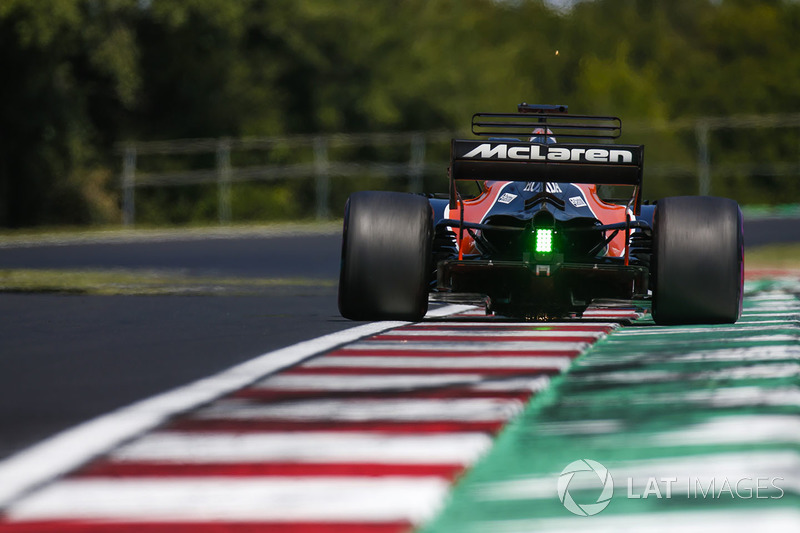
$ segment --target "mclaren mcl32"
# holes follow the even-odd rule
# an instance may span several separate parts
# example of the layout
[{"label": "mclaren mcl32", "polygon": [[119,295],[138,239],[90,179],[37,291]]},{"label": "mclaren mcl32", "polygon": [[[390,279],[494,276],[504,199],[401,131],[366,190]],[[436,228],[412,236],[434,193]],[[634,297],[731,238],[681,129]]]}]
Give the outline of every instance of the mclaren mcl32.
[{"label": "mclaren mcl32", "polygon": [[[511,317],[534,319],[580,316],[592,302],[626,302],[650,308],[656,324],[734,323],[741,316],[743,273],[743,235],[741,210],[734,200],[707,196],[665,197],[651,204],[642,201],[644,146],[613,144],[622,132],[619,117],[568,115],[566,106],[520,105],[517,113],[476,113],[472,119],[473,140],[452,139],[448,193],[423,195],[378,191],[352,193],[346,205],[339,290],[339,310],[344,317],[356,320],[419,320],[426,314],[429,300],[449,302],[482,301],[490,312]],[[463,189],[477,186],[472,196]]]}]

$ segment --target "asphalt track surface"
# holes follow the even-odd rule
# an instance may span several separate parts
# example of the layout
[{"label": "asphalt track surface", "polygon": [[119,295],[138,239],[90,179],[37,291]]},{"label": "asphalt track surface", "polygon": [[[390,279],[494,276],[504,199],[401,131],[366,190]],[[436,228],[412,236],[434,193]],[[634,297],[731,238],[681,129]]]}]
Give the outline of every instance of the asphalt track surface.
[{"label": "asphalt track surface", "polygon": [[[338,315],[335,287],[287,287],[254,296],[96,296],[57,294],[0,294],[0,457],[4,457],[57,432],[117,408],[201,378],[280,347],[355,325]],[[180,270],[186,273],[231,276],[292,277],[333,280],[338,276],[340,244],[339,235],[201,240],[30,247],[0,250],[0,268],[136,268]]]},{"label": "asphalt track surface", "polygon": [[[198,379],[275,349],[355,325],[337,314],[335,287],[288,287],[255,296],[98,296],[0,293],[0,459],[64,429],[136,401]],[[7,247],[0,250],[0,268],[112,268],[176,270],[186,274],[249,277],[300,277],[331,281],[338,277],[340,242],[339,235],[316,235],[170,240],[162,241]],[[797,220],[764,219],[745,223],[746,245],[800,241],[800,225]]]}]

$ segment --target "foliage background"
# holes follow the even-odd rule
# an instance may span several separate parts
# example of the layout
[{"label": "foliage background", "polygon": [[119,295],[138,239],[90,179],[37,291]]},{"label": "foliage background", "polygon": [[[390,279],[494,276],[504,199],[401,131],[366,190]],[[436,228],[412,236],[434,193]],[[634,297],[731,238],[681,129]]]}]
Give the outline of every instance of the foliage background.
[{"label": "foliage background", "polygon": [[[229,136],[233,137],[326,132],[370,132],[461,128],[475,110],[512,110],[518,102],[568,103],[575,112],[610,114],[655,125],[683,117],[800,112],[800,4],[789,0],[587,0],[562,7],[536,0],[31,0],[0,1],[0,67],[5,81],[0,85],[0,227],[119,222],[119,156],[113,149],[119,141]],[[758,145],[758,161],[799,161],[800,139],[796,130],[779,135],[755,131],[751,136],[735,132],[714,136],[711,149],[727,161],[745,160]],[[203,187],[154,191],[144,198],[141,215],[156,223],[213,219],[214,191]],[[301,216],[310,200],[289,184],[275,184],[268,192],[249,186],[234,190],[234,202],[247,217]],[[713,193],[732,196],[744,203],[800,201],[796,180],[767,179],[742,174],[732,176]],[[693,133],[668,133],[647,146],[648,161],[685,161],[695,156]],[[673,193],[671,184],[654,181],[653,194]],[[272,207],[259,212],[260,201]]]}]

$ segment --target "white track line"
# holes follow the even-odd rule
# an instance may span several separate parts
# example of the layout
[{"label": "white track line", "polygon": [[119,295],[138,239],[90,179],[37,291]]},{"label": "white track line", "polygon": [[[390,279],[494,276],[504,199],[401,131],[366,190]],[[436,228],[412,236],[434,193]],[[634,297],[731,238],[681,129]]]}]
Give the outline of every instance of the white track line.
[{"label": "white track line", "polygon": [[328,356],[303,364],[303,368],[316,368],[320,369],[349,367],[356,368],[395,368],[399,369],[422,368],[430,369],[433,373],[436,369],[501,369],[508,368],[531,369],[555,369],[564,370],[572,363],[572,358],[568,357],[540,356],[491,356],[487,357],[477,356],[445,357],[361,356]]},{"label": "white track line", "polygon": [[505,421],[522,411],[522,401],[494,398],[424,399],[403,398],[401,399],[314,399],[267,404],[236,399],[219,401],[191,415],[194,419],[257,420],[343,421]]},{"label": "white track line", "polygon": [[206,433],[154,432],[113,452],[110,457],[112,461],[153,461],[183,464],[263,462],[344,463],[440,464],[472,463],[491,446],[492,436],[476,432],[459,432],[446,434],[390,435],[365,432],[301,432],[236,434],[211,432]]},{"label": "white track line", "polygon": [[[663,479],[672,475],[682,481],[685,495],[687,481],[698,479],[708,486],[710,480],[740,480],[754,487],[759,478],[783,478],[779,485],[787,492],[796,493],[800,485],[800,455],[794,451],[781,451],[769,450],[703,454],[692,456],[625,461],[621,461],[607,466],[617,480],[631,478],[633,487],[643,484],[651,477]],[[554,499],[553,478],[557,473],[528,476],[522,476],[509,480],[486,482],[475,488],[476,497],[484,501]],[[576,478],[570,484],[571,489],[574,482],[576,489],[596,487],[596,482],[588,478]],[[615,487],[615,491],[624,492],[627,485],[621,484]]]},{"label": "white track line", "polygon": [[[752,335],[739,337],[735,336],[707,338],[702,340],[689,337],[682,341],[676,339],[671,342],[684,344],[697,345],[718,343],[723,342],[729,345],[756,343],[779,342],[792,342],[800,339],[800,334],[753,335],[757,331],[747,331]],[[646,338],[644,336],[637,341],[642,345],[663,344],[663,339],[657,338]],[[617,340],[613,338],[608,341],[611,344],[619,344],[629,342],[624,340]],[[679,338],[684,336],[680,334]]]},{"label": "white track line", "polygon": [[[498,321],[490,322],[472,321],[468,322],[464,321],[431,321],[419,324],[419,326],[430,327],[462,328],[473,329],[478,328],[497,329],[511,328],[528,331],[541,331],[545,328],[551,328],[566,329],[573,328],[581,330],[593,329],[600,330],[620,328],[620,324],[616,322],[581,322],[577,321],[573,322],[504,322]],[[403,328],[399,331],[407,331],[407,328]]]},{"label": "white track line", "polygon": [[417,523],[430,518],[449,489],[449,481],[435,477],[327,478],[300,479],[296,478],[249,478],[229,479],[217,478],[106,480],[88,479],[63,481],[45,489],[16,506],[10,514],[11,520],[103,520],[133,522],[182,522],[303,521],[388,522],[406,520]]},{"label": "white track line", "polygon": [[587,367],[600,366],[636,361],[640,363],[658,361],[666,364],[675,363],[700,362],[737,362],[741,363],[767,361],[795,361],[800,360],[800,346],[794,344],[758,346],[735,348],[724,348],[713,350],[702,350],[686,353],[682,350],[667,354],[644,351],[633,353],[627,353],[623,355],[610,355],[597,362],[582,361],[577,363]]},{"label": "white track line", "polygon": [[800,511],[789,508],[774,508],[768,511],[756,511],[748,507],[744,510],[726,508],[725,510],[715,511],[690,510],[678,512],[653,512],[623,515],[596,515],[589,520],[583,517],[517,520],[502,520],[475,522],[470,529],[470,533],[528,533],[532,531],[539,533],[613,533],[624,531],[646,531],[650,533],[724,533],[762,531],[773,533],[795,533],[800,530]]},{"label": "white track line", "polygon": [[[767,317],[772,318],[782,318],[788,320],[796,318],[800,309],[796,308],[792,308],[790,309],[777,310],[753,311],[744,311],[742,314],[742,319],[753,318],[763,318]],[[746,320],[747,323],[750,320]]]},{"label": "white track line", "polygon": [[588,317],[603,317],[607,316],[612,317],[636,317],[642,314],[642,313],[632,310],[624,310],[604,309],[589,309],[584,312],[582,316],[585,318]]},{"label": "white track line", "polygon": [[[389,337],[399,336],[402,337],[411,337],[440,336],[468,339],[472,337],[498,337],[498,340],[517,337],[576,337],[585,338],[589,341],[593,341],[606,335],[603,331],[573,331],[565,330],[505,331],[500,330],[488,331],[466,331],[455,329],[449,330],[410,330],[398,329],[385,332],[382,335]],[[377,342],[386,342],[384,341],[374,341]]]},{"label": "white track line", "polygon": [[682,335],[698,333],[753,333],[749,330],[756,329],[759,331],[779,331],[796,328],[795,322],[790,321],[784,321],[777,323],[771,323],[769,326],[762,322],[751,322],[739,324],[733,327],[721,326],[670,327],[666,328],[658,326],[646,326],[628,330],[621,330],[615,333],[615,338],[635,336],[662,335],[674,335],[678,336]]},{"label": "white track line", "polygon": [[281,374],[270,377],[255,384],[251,388],[260,390],[279,391],[309,390],[322,391],[376,391],[409,390],[455,386],[466,386],[473,390],[494,390],[498,391],[521,390],[537,391],[547,384],[548,377],[525,378],[489,379],[480,374],[437,374],[431,375],[409,374],[375,375],[354,374],[315,375],[311,374]]},{"label": "white track line", "polygon": [[717,370],[691,371],[643,370],[634,370],[614,372],[607,372],[571,377],[577,383],[625,383],[638,384],[652,382],[703,380],[733,380],[756,379],[775,379],[796,378],[800,376],[800,364],[794,363],[772,363],[735,366]]},{"label": "white track line", "polygon": [[698,423],[685,426],[679,429],[652,434],[645,438],[657,446],[666,445],[671,446],[709,445],[718,446],[740,444],[800,444],[800,419],[795,415],[773,415],[761,413],[755,415],[740,415],[724,416]]},{"label": "white track line", "polygon": [[[267,353],[217,374],[165,393],[160,394],[83,423],[49,438],[0,462],[0,508],[4,507],[27,491],[58,476],[66,473],[137,435],[157,427],[169,418],[239,389],[266,375],[296,364],[316,354],[369,335],[407,324],[407,322],[377,322],[354,327]],[[472,306],[454,305],[434,310],[427,316],[440,317],[470,309]]]},{"label": "white track line", "polygon": [[539,350],[551,352],[582,351],[590,346],[588,342],[509,341],[498,340],[490,342],[469,340],[457,341],[446,341],[446,345],[441,341],[420,341],[416,340],[402,341],[383,341],[363,340],[347,346],[347,350],[369,351],[374,350],[390,350],[403,352],[424,351],[435,351],[450,350],[462,352],[482,352],[494,350],[513,351],[534,351]]}]

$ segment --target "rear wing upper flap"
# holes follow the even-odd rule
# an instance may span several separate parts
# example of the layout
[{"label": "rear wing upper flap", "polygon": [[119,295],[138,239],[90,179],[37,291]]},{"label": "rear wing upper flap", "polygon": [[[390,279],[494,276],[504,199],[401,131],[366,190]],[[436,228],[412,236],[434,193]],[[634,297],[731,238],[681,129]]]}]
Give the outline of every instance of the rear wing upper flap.
[{"label": "rear wing upper flap", "polygon": [[[519,113],[475,113],[472,118],[472,134],[479,136],[529,135],[538,130],[554,135],[560,139],[571,138],[583,138],[613,140],[619,138],[622,132],[622,123],[620,118],[611,116],[579,115],[572,115],[566,114],[566,106],[532,106],[523,108],[521,104],[520,108],[526,111]],[[554,109],[541,109],[547,107]]]},{"label": "rear wing upper flap", "polygon": [[459,140],[453,139],[451,145],[450,178],[450,202],[453,209],[456,205],[455,181],[460,180],[538,181],[547,182],[603,184],[610,185],[636,185],[641,192],[644,145],[586,144],[540,144],[527,142]]}]

